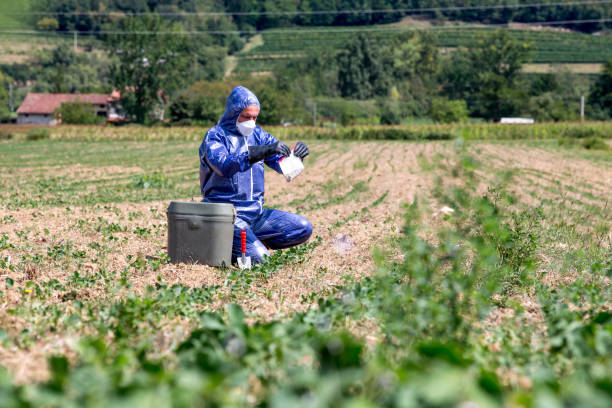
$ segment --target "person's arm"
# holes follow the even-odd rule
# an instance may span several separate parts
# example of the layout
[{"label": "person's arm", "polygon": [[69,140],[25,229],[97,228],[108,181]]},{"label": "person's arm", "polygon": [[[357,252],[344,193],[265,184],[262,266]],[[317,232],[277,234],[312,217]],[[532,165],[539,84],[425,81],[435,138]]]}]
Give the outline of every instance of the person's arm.
[{"label": "person's arm", "polygon": [[[279,160],[284,156],[281,154],[277,154],[272,156],[265,159],[264,162],[265,164],[279,173],[282,174],[282,170],[280,169]],[[268,145],[276,143],[283,143],[278,141],[275,137],[268,133],[262,130],[261,133],[261,145]]]},{"label": "person's arm", "polygon": [[235,173],[245,171],[251,167],[251,163],[249,162],[248,151],[233,154],[229,152],[224,142],[224,136],[220,135],[218,131],[211,129],[207,134],[205,140],[205,151],[200,150],[200,158],[202,163],[210,167],[217,174],[224,177],[232,177]]}]

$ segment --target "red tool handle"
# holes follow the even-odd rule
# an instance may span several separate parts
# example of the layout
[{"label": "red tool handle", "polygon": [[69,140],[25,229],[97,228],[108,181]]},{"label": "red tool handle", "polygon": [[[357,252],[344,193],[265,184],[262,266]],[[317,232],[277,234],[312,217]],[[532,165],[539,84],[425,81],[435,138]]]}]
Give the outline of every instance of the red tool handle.
[{"label": "red tool handle", "polygon": [[243,229],[241,231],[241,253],[244,254],[246,253],[246,231],[247,230]]}]

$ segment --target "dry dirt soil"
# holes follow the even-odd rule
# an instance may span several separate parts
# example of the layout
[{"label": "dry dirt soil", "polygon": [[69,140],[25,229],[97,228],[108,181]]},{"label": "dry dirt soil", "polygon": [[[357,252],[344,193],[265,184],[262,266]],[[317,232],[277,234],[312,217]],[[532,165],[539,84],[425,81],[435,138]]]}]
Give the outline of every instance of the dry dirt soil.
[{"label": "dry dirt soil", "polygon": [[[454,142],[409,143],[397,142],[335,142],[321,141],[309,143],[312,153],[305,161],[306,171],[290,184],[275,172],[266,172],[266,204],[286,211],[297,212],[307,217],[314,226],[313,239],[320,236],[321,242],[309,255],[306,262],[283,267],[269,279],[255,281],[245,293],[232,296],[226,284],[227,271],[202,265],[166,264],[157,269],[133,270],[128,277],[130,286],[117,296],[142,293],[160,277],[169,284],[178,283],[192,287],[221,285],[220,293],[208,307],[217,308],[230,301],[240,303],[251,318],[268,319],[311,307],[308,296],[333,291],[335,286],[370,275],[376,268],[372,253],[375,248],[387,248],[389,257],[395,256],[392,243],[401,234],[403,206],[419,198],[427,212],[425,235],[436,229],[442,204],[430,198],[435,179],[451,166],[451,159],[457,147]],[[168,197],[162,200],[143,202],[116,202],[111,204],[30,208],[11,208],[0,202],[0,235],[5,234],[12,245],[0,252],[14,268],[0,267],[0,289],[4,290],[7,278],[14,282],[14,287],[26,288],[26,282],[64,281],[77,271],[84,275],[103,270],[125,270],[136,256],[154,258],[166,252],[166,209],[170,200],[191,200],[191,197]],[[533,205],[545,199],[582,211],[587,208],[589,217],[579,223],[579,227],[586,229],[609,222],[612,188],[612,169],[609,161],[602,152],[602,160],[592,160],[581,153],[548,145],[497,143],[475,143],[469,148],[484,165],[477,170],[484,187],[495,182],[496,174],[508,170],[516,172],[512,190],[524,204]],[[55,352],[70,353],[82,333],[66,333],[50,331],[29,344],[0,347],[0,365],[6,366],[19,382],[45,379],[47,374],[46,357]],[[128,162],[96,167],[94,173],[74,165],[63,165],[61,161],[43,169],[48,177],[87,174],[101,178],[142,173],[143,169]],[[32,322],[13,315],[11,311],[30,299],[14,290],[6,290],[0,298],[0,324],[11,336],[27,329]],[[0,168],[0,178],[11,178],[3,187],[17,185],[21,176],[40,172],[41,168],[34,164],[20,169],[19,174],[9,173],[7,168]],[[84,251],[85,255],[77,259],[47,257],[49,250],[68,242],[71,250]],[[76,298],[85,301],[108,296],[107,292],[94,286],[76,293]],[[189,327],[174,326],[177,339],[183,338]],[[65,301],[57,296],[42,301],[40,306]],[[192,172],[194,186],[199,182],[197,165]],[[95,243],[109,249],[101,256]],[[110,225],[118,226],[110,233],[102,233]],[[32,260],[36,254],[41,254],[41,260]],[[607,230],[607,243],[612,238]]]}]

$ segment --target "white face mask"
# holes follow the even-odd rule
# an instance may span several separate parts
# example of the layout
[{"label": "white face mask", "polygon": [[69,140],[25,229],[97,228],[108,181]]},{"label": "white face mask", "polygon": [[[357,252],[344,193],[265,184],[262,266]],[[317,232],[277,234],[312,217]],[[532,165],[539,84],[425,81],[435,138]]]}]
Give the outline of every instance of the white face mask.
[{"label": "white face mask", "polygon": [[255,121],[256,120],[247,120],[249,121],[239,122],[237,120],[236,125],[240,133],[241,134],[246,137],[250,136],[253,132],[256,126]]}]

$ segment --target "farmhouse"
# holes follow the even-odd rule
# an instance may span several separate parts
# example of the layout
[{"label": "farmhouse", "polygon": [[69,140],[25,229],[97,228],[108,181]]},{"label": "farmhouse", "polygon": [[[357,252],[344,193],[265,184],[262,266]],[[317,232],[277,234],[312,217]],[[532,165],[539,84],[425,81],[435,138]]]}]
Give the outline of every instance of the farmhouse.
[{"label": "farmhouse", "polygon": [[31,124],[54,125],[59,122],[55,115],[55,111],[64,103],[69,102],[82,102],[91,104],[98,116],[108,118],[110,112],[114,112],[114,108],[111,104],[116,101],[111,95],[103,94],[60,94],[38,93],[29,93],[17,111],[18,115],[17,124]]}]

